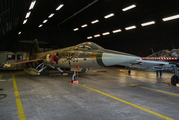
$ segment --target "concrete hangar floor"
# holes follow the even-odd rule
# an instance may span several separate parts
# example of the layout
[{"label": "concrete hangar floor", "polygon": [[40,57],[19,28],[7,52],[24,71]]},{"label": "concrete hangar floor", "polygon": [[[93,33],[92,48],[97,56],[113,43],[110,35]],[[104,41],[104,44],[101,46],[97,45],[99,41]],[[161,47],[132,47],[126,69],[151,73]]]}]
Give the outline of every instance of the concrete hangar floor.
[{"label": "concrete hangar floor", "polygon": [[6,98],[0,99],[0,120],[26,120],[24,119],[31,120],[161,120],[165,119],[168,120],[179,119],[179,111],[178,107],[179,95],[179,90],[176,86],[168,85],[167,82],[170,82],[170,79],[173,74],[171,73],[163,73],[163,77],[156,77],[156,73],[154,72],[141,71],[137,70],[132,70],[131,76],[127,74],[127,69],[120,69],[123,71],[118,72],[119,68],[106,68],[104,69],[92,69],[87,73],[82,73],[78,75],[79,84],[70,83],[71,75],[63,76],[55,75],[57,76],[50,76],[45,72],[38,76],[33,76],[29,75],[22,71],[9,71],[1,72],[0,77],[0,88],[4,88],[0,93],[1,94],[7,94]]}]

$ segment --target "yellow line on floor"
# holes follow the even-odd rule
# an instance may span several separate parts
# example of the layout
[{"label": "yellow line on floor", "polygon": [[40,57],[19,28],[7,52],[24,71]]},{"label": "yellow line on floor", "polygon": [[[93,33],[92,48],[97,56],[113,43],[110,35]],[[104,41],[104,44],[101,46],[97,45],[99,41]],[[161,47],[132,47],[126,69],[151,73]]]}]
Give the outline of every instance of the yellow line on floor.
[{"label": "yellow line on floor", "polygon": [[[155,112],[147,109],[134,104],[126,101],[124,100],[113,96],[100,91],[89,87],[83,85],[78,83],[77,85],[81,86],[96,92],[111,98],[124,103],[139,109],[154,115],[167,120],[175,120],[173,119],[168,117],[161,114]],[[65,78],[60,77],[63,79],[67,81],[71,81]]]},{"label": "yellow line on floor", "polygon": [[23,107],[20,97],[17,86],[14,75],[12,75],[13,82],[15,94],[16,101],[17,107],[18,112],[19,120],[26,120],[26,118]]},{"label": "yellow line on floor", "polygon": [[130,84],[130,86],[134,86],[142,88],[151,90],[159,92],[168,94],[176,96],[179,96],[179,94],[177,94],[173,93],[160,90],[155,89],[142,86],[134,84]]}]

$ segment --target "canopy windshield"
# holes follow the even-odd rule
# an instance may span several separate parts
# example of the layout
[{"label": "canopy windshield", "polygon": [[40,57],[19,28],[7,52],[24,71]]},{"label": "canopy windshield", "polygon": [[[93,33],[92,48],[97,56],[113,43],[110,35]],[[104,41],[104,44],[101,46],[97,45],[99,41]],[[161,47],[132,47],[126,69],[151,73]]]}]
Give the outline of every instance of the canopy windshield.
[{"label": "canopy windshield", "polygon": [[80,50],[94,50],[105,49],[100,46],[92,42],[84,42],[86,43],[82,43],[72,47],[71,49]]}]

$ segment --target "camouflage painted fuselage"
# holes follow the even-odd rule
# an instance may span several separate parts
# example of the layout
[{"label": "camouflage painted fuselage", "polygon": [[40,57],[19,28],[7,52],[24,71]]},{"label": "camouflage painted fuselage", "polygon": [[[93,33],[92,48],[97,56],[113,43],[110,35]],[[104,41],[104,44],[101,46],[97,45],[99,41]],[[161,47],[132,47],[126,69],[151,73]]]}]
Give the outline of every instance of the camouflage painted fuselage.
[{"label": "camouflage painted fuselage", "polygon": [[[105,49],[92,42],[87,42],[74,46],[66,48],[60,49],[55,50],[47,52],[34,54],[31,59],[44,59],[45,64],[47,65],[49,64],[55,67],[66,68],[77,68],[77,66],[81,68],[97,67],[106,66],[117,65],[121,63],[131,62],[132,61],[140,59],[140,57],[125,53],[121,52],[114,51]],[[55,56],[58,56],[58,61],[57,59],[55,64],[53,61],[54,61],[53,55],[56,54],[58,54]]]}]

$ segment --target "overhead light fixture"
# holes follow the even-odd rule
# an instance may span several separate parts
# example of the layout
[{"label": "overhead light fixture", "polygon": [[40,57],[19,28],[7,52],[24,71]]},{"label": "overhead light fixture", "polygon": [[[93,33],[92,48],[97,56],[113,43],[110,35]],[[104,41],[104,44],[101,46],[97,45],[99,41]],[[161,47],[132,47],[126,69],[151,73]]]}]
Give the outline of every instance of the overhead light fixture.
[{"label": "overhead light fixture", "polygon": [[23,22],[23,24],[26,24],[27,20],[26,18]]},{"label": "overhead light fixture", "polygon": [[85,24],[81,26],[83,28],[88,26],[89,25]]},{"label": "overhead light fixture", "polygon": [[72,30],[75,31],[79,30],[79,28],[75,28],[75,29]]},{"label": "overhead light fixture", "polygon": [[31,4],[29,8],[29,10],[33,9],[34,6],[36,2],[36,0],[32,1],[34,2],[31,2]]},{"label": "overhead light fixture", "polygon": [[20,35],[21,34],[21,30],[18,34]]},{"label": "overhead light fixture", "polygon": [[129,26],[131,27],[126,27],[125,30],[129,30],[134,29],[137,27],[135,26]]},{"label": "overhead light fixture", "polygon": [[126,11],[130,9],[135,8],[137,6],[134,4],[132,5],[131,5],[127,7],[122,9],[122,11]]},{"label": "overhead light fixture", "polygon": [[93,36],[95,37],[100,37],[100,34],[96,34],[96,35]]},{"label": "overhead light fixture", "polygon": [[102,35],[109,35],[111,33],[109,32],[104,32],[106,33],[102,33]]},{"label": "overhead light fixture", "polygon": [[42,27],[44,25],[41,24],[37,27]]},{"label": "overhead light fixture", "polygon": [[121,29],[118,29],[111,32],[115,33],[121,32]]},{"label": "overhead light fixture", "polygon": [[44,20],[43,23],[45,23],[49,20]]},{"label": "overhead light fixture", "polygon": [[31,12],[30,11],[28,12],[27,13],[25,18],[28,18],[30,16]]},{"label": "overhead light fixture", "polygon": [[92,36],[88,36],[90,37],[87,37],[87,39],[92,39]]},{"label": "overhead light fixture", "polygon": [[110,17],[114,16],[114,13],[110,13],[112,14],[109,14],[103,17],[106,19]]},{"label": "overhead light fixture", "polygon": [[61,9],[64,5],[65,4],[61,4],[55,9],[57,10]]},{"label": "overhead light fixture", "polygon": [[163,21],[167,21],[175,19],[178,19],[179,17],[179,15],[175,15],[173,16],[167,17],[162,19]]},{"label": "overhead light fixture", "polygon": [[155,21],[149,21],[151,22],[142,23],[141,26],[146,26],[150,25],[155,24]]},{"label": "overhead light fixture", "polygon": [[53,17],[54,13],[53,13],[49,15],[48,18],[49,18]]},{"label": "overhead light fixture", "polygon": [[99,22],[99,20],[95,20],[91,22],[93,24]]}]

